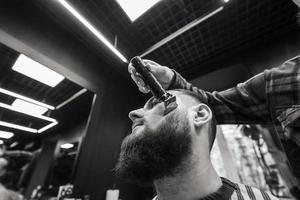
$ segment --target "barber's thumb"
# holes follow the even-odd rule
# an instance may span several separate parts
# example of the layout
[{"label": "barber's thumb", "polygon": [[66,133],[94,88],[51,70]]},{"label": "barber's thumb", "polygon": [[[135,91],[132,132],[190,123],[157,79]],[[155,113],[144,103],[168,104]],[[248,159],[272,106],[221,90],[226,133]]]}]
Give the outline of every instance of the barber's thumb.
[{"label": "barber's thumb", "polygon": [[143,93],[148,93],[150,91],[149,86],[146,85],[142,87],[139,86],[139,91]]}]

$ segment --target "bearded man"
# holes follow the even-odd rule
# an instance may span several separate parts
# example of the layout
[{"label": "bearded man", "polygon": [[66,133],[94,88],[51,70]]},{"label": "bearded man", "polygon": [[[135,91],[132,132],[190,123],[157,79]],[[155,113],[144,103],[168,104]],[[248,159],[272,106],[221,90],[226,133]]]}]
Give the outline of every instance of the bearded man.
[{"label": "bearded man", "polygon": [[171,112],[165,115],[165,107],[164,103],[152,98],[148,100],[144,107],[129,113],[129,118],[133,121],[132,129],[132,133],[125,138],[122,143],[120,157],[115,169],[117,174],[122,178],[144,184],[154,183],[157,195],[153,200],[191,200],[208,199],[213,200],[242,199],[271,200],[276,198],[266,192],[244,185],[234,183],[224,178],[219,177],[212,164],[210,158],[210,151],[214,141],[216,132],[216,125],[213,114],[205,99],[200,99],[198,94],[191,91],[183,90],[174,90],[169,92],[176,96],[178,107]]}]

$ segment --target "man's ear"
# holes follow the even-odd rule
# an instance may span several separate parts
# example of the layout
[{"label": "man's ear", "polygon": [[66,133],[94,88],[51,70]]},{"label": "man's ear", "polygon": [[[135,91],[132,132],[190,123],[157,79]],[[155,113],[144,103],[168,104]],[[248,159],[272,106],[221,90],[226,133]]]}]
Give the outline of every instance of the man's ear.
[{"label": "man's ear", "polygon": [[204,124],[208,123],[212,118],[212,112],[210,108],[205,104],[204,104],[201,103],[193,107],[193,122],[196,127],[200,127],[201,126]]}]

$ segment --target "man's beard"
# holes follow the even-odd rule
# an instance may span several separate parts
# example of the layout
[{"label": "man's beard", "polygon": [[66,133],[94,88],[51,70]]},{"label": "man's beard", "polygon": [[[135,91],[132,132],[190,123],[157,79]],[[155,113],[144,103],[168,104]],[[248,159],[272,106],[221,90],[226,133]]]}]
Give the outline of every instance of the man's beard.
[{"label": "man's beard", "polygon": [[160,178],[173,176],[184,168],[191,151],[191,138],[188,120],[186,115],[175,114],[168,116],[165,121],[155,132],[150,130],[145,130],[141,133],[128,135],[122,142],[121,151],[118,162],[115,168],[116,173],[120,178],[138,183],[143,185],[151,183],[152,181]]}]

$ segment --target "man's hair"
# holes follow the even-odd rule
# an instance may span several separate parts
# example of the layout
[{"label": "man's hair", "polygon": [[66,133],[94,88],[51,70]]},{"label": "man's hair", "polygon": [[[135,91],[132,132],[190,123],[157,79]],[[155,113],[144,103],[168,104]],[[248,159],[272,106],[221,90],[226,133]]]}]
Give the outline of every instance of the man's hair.
[{"label": "man's hair", "polygon": [[[197,102],[205,104],[208,106],[206,98],[202,94],[194,92],[189,90],[181,89],[174,89],[174,91],[177,91],[192,98]],[[208,134],[209,142],[209,147],[211,151],[216,135],[216,123],[217,125],[214,115],[214,113],[212,113],[212,119],[209,125],[209,136]]]}]

